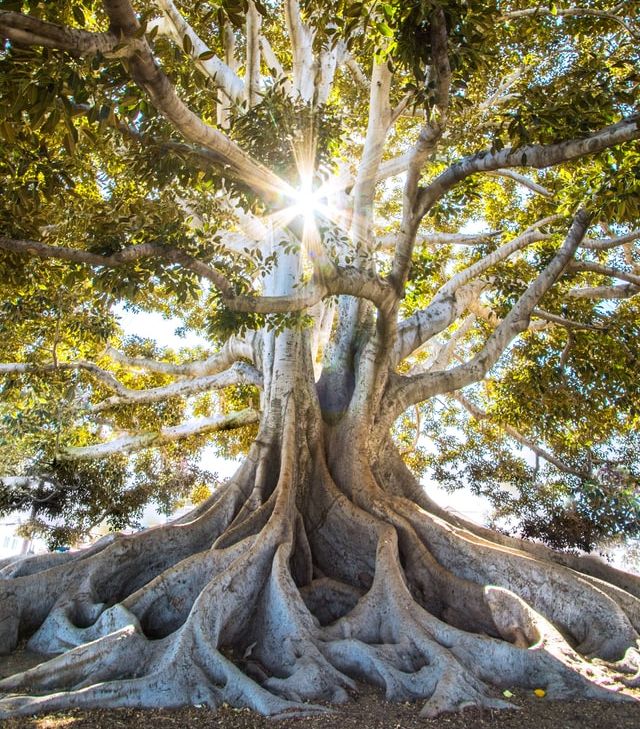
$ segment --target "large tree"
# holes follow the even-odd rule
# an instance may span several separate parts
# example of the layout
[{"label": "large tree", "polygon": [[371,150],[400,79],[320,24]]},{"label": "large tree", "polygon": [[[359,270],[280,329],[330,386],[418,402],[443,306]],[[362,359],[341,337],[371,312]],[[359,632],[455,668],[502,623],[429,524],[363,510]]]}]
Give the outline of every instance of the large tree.
[{"label": "large tree", "polygon": [[[575,506],[594,493],[632,522],[637,504],[634,440],[637,436],[639,233],[638,3],[586,0],[575,6],[477,0],[361,2],[136,2],[117,0],[52,2],[1,2],[1,65],[0,238],[3,295],[4,423],[14,431],[1,450],[5,508],[30,503],[37,512],[56,502],[62,515],[84,499],[101,503],[86,519],[113,512],[137,479],[142,504],[164,478],[160,492],[194,482],[192,458],[215,432],[229,453],[252,441],[239,471],[187,517],[131,536],[114,535],[83,551],[41,555],[4,563],[0,585],[0,648],[7,653],[25,636],[31,649],[60,656],[1,682],[0,717],[77,706],[175,706],[192,703],[244,705],[270,715],[321,710],[313,701],[343,702],[360,678],[383,687],[389,699],[423,700],[425,716],[470,705],[499,707],[495,686],[544,687],[551,696],[618,697],[623,684],[639,684],[640,579],[591,558],[558,552],[465,522],[435,505],[404,461],[419,470],[427,461],[449,481],[461,461],[478,482],[537,481]],[[170,353],[119,335],[112,308],[117,301],[182,317],[185,326],[209,337],[210,351]],[[411,440],[414,413],[427,422],[434,446],[417,455]],[[526,446],[546,465],[534,469],[516,458],[515,446]],[[530,522],[535,523],[535,499],[529,493]]]}]

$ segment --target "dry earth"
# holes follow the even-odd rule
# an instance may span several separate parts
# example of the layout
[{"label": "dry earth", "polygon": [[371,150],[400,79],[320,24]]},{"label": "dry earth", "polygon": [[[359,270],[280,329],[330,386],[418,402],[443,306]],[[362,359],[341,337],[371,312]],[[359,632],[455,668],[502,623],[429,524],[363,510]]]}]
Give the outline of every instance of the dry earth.
[{"label": "dry earth", "polygon": [[[634,692],[638,702],[618,703],[591,701],[552,701],[534,696],[533,692],[514,688],[512,701],[520,709],[505,711],[469,710],[428,720],[419,717],[419,705],[391,703],[384,701],[379,691],[362,685],[349,704],[336,708],[333,713],[319,717],[281,720],[269,720],[249,710],[237,710],[227,706],[215,713],[204,707],[192,707],[176,710],[136,710],[130,709],[79,711],[70,711],[60,714],[14,719],[1,723],[3,729],[117,729],[173,729],[177,727],[194,727],[206,729],[447,729],[522,729],[527,726],[536,729],[637,729],[640,725],[640,690]],[[42,656],[19,651],[10,656],[0,659],[0,677],[31,667],[42,660]]]}]

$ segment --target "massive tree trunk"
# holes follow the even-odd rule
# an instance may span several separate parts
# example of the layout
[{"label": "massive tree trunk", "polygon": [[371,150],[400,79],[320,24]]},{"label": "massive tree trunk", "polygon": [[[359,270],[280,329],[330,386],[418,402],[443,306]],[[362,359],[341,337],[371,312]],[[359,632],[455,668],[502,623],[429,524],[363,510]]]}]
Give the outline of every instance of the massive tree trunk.
[{"label": "massive tree trunk", "polygon": [[[235,476],[189,516],[134,535],[110,537],[83,551],[0,562],[0,652],[10,652],[25,638],[30,649],[57,657],[0,682],[0,717],[79,707],[219,705],[223,702],[273,715],[326,711],[318,702],[345,702],[360,680],[380,685],[389,699],[421,701],[425,717],[468,706],[505,707],[501,687],[545,688],[549,696],[624,698],[625,687],[640,685],[640,580],[592,559],[562,554],[463,522],[435,505],[406,468],[389,435],[394,418],[420,402],[481,382],[519,334],[525,332],[542,299],[566,271],[582,271],[624,281],[624,286],[596,286],[590,274],[582,288],[566,287],[557,301],[627,299],[638,293],[638,274],[585,261],[569,269],[579,246],[605,251],[635,240],[636,232],[599,241],[586,237],[592,222],[602,214],[586,189],[584,208],[563,199],[540,219],[535,205],[523,218],[528,228],[488,253],[451,257],[408,308],[402,304],[414,260],[419,239],[468,244],[474,235],[430,229],[434,211],[448,193],[482,175],[505,175],[547,198],[556,194],[520,173],[570,163],[640,139],[638,114],[629,114],[628,87],[619,92],[619,121],[609,109],[567,138],[528,143],[516,135],[508,147],[494,134],[519,107],[507,107],[517,75],[479,84],[488,94],[472,113],[459,90],[477,84],[454,76],[480,48],[448,58],[468,28],[436,2],[416,29],[399,27],[390,54],[406,31],[429,51],[429,58],[395,59],[369,37],[358,52],[371,68],[370,81],[349,52],[351,36],[329,43],[326,28],[309,25],[296,0],[286,0],[276,14],[290,41],[291,74],[284,73],[252,3],[247,17],[245,79],[238,78],[234,32],[223,22],[225,62],[212,53],[170,0],[158,2],[163,15],[146,35],[138,11],[126,0],[103,0],[109,30],[91,32],[11,11],[0,11],[0,37],[12,43],[62,50],[74,58],[122,58],[126,73],[183,143],[168,135],[164,146],[208,168],[211,164],[262,202],[240,210],[228,190],[195,189],[214,219],[238,218],[224,235],[181,248],[163,244],[165,225],[141,242],[126,229],[121,247],[95,252],[91,235],[51,244],[30,239],[38,233],[0,231],[0,250],[114,270],[145,258],[205,278],[229,310],[262,315],[303,315],[314,320],[314,329],[263,330],[251,344],[227,342],[220,352],[198,363],[154,362],[153,371],[188,378],[165,386],[133,391],[92,361],[57,362],[24,361],[0,364],[0,374],[83,370],[115,393],[87,413],[245,382],[262,383],[261,421],[257,438]],[[345,179],[317,189],[318,212],[302,215],[295,184],[314,189],[316,141],[304,127],[304,150],[291,149],[300,179],[283,180],[225,133],[241,99],[251,108],[259,98],[262,54],[296,109],[302,104],[321,114],[341,64],[369,87],[367,121],[345,131],[357,141],[359,162],[339,161]],[[518,272],[515,303],[501,320],[492,311],[460,357],[450,368],[464,312],[484,309],[482,291],[503,293],[495,267],[532,244],[564,235],[565,243],[530,268],[523,291]],[[160,26],[216,85],[222,99],[200,117],[201,89],[186,97],[163,70],[154,38]],[[177,425],[161,433],[66,450],[66,458],[97,457],[119,448],[160,444],[197,431]],[[398,173],[405,176],[399,214],[391,220],[375,219],[376,183]],[[233,253],[254,251],[270,272],[263,282],[249,265],[244,294],[235,289]],[[155,138],[119,121],[101,107],[99,122],[156,149]],[[467,14],[483,54],[488,46],[484,31],[505,19],[478,16]],[[520,229],[521,195],[501,223],[507,232]],[[248,423],[246,410],[226,420],[208,419],[206,429]],[[330,241],[312,230],[314,216],[337,225]],[[510,68],[519,48],[510,32],[500,55]],[[425,345],[435,345],[434,366],[415,356]],[[407,67],[417,67],[420,87],[412,97]],[[123,84],[104,75],[109,101]],[[573,327],[580,323],[546,312],[547,320]],[[489,125],[483,115],[503,104],[506,110]],[[187,233],[195,218],[186,201],[182,213]],[[294,249],[303,250],[310,273],[306,280]],[[560,191],[575,172],[574,167],[553,182]],[[537,99],[544,67],[531,73]],[[251,213],[263,206],[270,213],[264,222]],[[633,66],[614,57],[610,68]],[[545,40],[542,49],[570,46]],[[250,358],[258,371],[235,364]],[[15,104],[21,125],[28,111]],[[327,214],[324,197],[337,199]],[[221,129],[209,124],[218,111]],[[361,30],[349,20],[354,40]],[[568,228],[566,210],[576,210]],[[389,230],[391,251],[382,242]]]},{"label": "massive tree trunk", "polygon": [[425,716],[469,706],[505,707],[495,688],[518,686],[546,689],[550,696],[615,697],[624,684],[637,684],[640,580],[593,560],[563,555],[460,522],[434,505],[409,473],[389,437],[376,436],[375,421],[359,410],[353,384],[315,385],[306,331],[266,334],[264,416],[257,438],[241,468],[225,486],[187,518],[130,536],[115,536],[84,552],[30,557],[4,566],[0,586],[0,626],[3,652],[11,651],[26,636],[29,649],[59,656],[1,682],[0,716],[58,710],[72,706],[174,706],[205,703],[214,707],[223,702],[273,715],[324,710],[313,702],[344,702],[360,680],[380,685],[389,699],[422,701]]}]

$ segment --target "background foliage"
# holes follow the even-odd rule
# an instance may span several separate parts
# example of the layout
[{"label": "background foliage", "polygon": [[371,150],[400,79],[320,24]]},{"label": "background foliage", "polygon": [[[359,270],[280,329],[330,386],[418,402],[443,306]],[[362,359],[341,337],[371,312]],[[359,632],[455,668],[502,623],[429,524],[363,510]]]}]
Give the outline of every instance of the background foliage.
[{"label": "background foliage", "polygon": [[[574,286],[612,283],[598,274],[578,273],[565,278],[543,302],[545,309],[586,327],[551,327],[523,335],[484,382],[466,394],[487,416],[476,420],[453,400],[422,404],[418,440],[412,411],[395,424],[398,442],[413,471],[453,489],[467,486],[491,500],[499,526],[558,546],[590,549],[612,535],[640,533],[638,433],[640,390],[638,297],[610,302],[562,298]],[[265,212],[256,199],[187,149],[130,78],[124,63],[99,57],[83,60],[62,52],[5,43],[0,51],[0,234],[108,254],[145,242],[171,245],[221,268],[239,291],[249,290],[274,264],[266,255],[234,256],[222,249],[219,233],[238,224],[220,202],[219,189],[231,189],[256,215]],[[441,3],[447,19],[454,92],[450,105],[447,138],[425,169],[425,182],[460,157],[476,152],[577,137],[637,111],[640,44],[612,19],[587,17],[562,18],[553,2],[539,6],[549,13],[505,20],[506,12],[530,8],[526,1],[449,0]],[[133,525],[150,500],[167,511],[213,478],[198,467],[204,436],[130,457],[118,456],[77,468],[59,462],[60,448],[91,443],[116,433],[145,431],[258,402],[255,390],[244,387],[194,399],[112,408],[98,425],[86,416],[85,404],[98,402],[107,392],[84,372],[58,371],[40,376],[4,376],[0,386],[0,473],[7,475],[38,475],[54,483],[26,493],[2,492],[0,512],[32,508],[33,530],[47,534],[51,544],[70,542],[104,517],[113,529]],[[116,305],[180,318],[187,329],[206,338],[215,352],[229,335],[260,326],[290,326],[291,320],[231,314],[193,273],[148,258],[112,271],[4,253],[0,252],[0,361],[39,364],[87,359],[108,367],[130,388],[154,387],[169,381],[166,376],[123,370],[103,356],[107,343],[133,355],[183,363],[209,354],[196,348],[174,351],[123,334],[113,310]],[[405,316],[424,306],[446,279],[545,215],[569,216],[586,200],[594,214],[593,236],[623,234],[640,225],[640,147],[634,143],[531,175],[550,195],[532,195],[507,178],[473,176],[437,204],[426,224],[439,232],[482,229],[502,233],[472,246],[422,245],[416,253],[403,309]],[[297,185],[291,141],[314,131],[316,168],[323,176],[358,159],[366,126],[368,92],[343,73],[324,107],[314,110],[286,99],[280,82],[273,78],[256,108],[233,107],[229,134],[254,156]],[[431,61],[431,0],[364,2],[306,0],[302,8],[320,29],[314,41],[318,49],[343,42],[368,76],[373,55],[394,69],[393,101],[411,92],[411,111],[434,114],[434,83],[420,69]],[[188,58],[190,48],[154,37],[154,50],[182,97],[204,119],[214,122],[218,91]],[[495,288],[482,302],[494,316],[504,316],[533,275],[542,270],[560,240],[560,234],[491,269]],[[3,2],[0,7],[91,30],[106,29],[100,2]],[[226,19],[239,29],[246,7],[241,0],[180,4],[180,8],[212,51],[222,55],[220,24]],[[259,4],[264,32],[286,67],[289,60],[277,5]],[[509,426],[585,475],[567,474],[525,452],[507,435]],[[419,122],[409,113],[399,120],[389,140],[389,156],[405,153]],[[255,427],[219,435],[216,452],[231,457],[246,451]],[[401,185],[392,180],[379,188],[377,202],[382,221],[398,215]],[[467,354],[477,351],[490,326],[480,319],[460,341]],[[584,260],[637,270],[615,251],[581,253]],[[488,103],[508,78],[509,104]],[[627,18],[639,17],[639,3],[617,3]],[[137,2],[143,20],[156,13],[152,2]],[[584,0],[584,8],[609,9],[605,0]],[[336,230],[323,230],[327,247]],[[381,222],[380,237],[394,228]]]}]

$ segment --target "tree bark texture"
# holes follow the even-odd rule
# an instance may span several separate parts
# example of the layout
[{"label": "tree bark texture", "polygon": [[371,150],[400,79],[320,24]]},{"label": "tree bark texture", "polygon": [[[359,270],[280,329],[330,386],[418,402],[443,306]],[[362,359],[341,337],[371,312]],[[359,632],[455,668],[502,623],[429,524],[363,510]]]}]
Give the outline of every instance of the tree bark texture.
[{"label": "tree bark texture", "polygon": [[2,652],[12,651],[23,637],[31,650],[58,655],[32,669],[0,681],[2,717],[77,707],[219,705],[224,702],[271,715],[303,715],[328,710],[317,702],[344,702],[360,680],[380,686],[388,699],[421,702],[424,717],[472,706],[505,707],[496,689],[513,685],[546,689],[550,697],[580,696],[625,699],[624,687],[639,683],[640,580],[592,559],[560,554],[461,521],[433,504],[404,465],[390,438],[371,438],[372,421],[350,407],[350,398],[318,396],[306,332],[286,330],[265,346],[265,415],[248,457],[231,480],[188,517],[129,536],[112,536],[87,550],[61,555],[40,555],[5,563],[0,573],[0,636]]},{"label": "tree bark texture", "polygon": [[[69,28],[13,11],[0,11],[0,36],[8,42],[63,50],[81,57],[121,58],[131,79],[181,140],[165,143],[219,169],[274,210],[296,190],[226,135],[238,104],[259,105],[265,63],[293,101],[317,108],[329,100],[334,77],[346,66],[358,85],[370,87],[361,157],[335,196],[341,228],[355,247],[340,242],[333,256],[310,238],[308,278],[292,243],[305,243],[297,223],[264,223],[230,196],[225,203],[240,225],[221,238],[229,250],[279,255],[258,290],[239,295],[224,271],[179,249],[153,243],[134,244],[111,254],[0,234],[0,248],[13,254],[116,269],[148,257],[190,271],[211,284],[231,311],[273,314],[307,313],[311,328],[252,331],[253,342],[230,340],[218,353],[198,363],[177,365],[113,354],[118,362],[190,379],[135,392],[93,362],[1,365],[0,374],[80,368],[114,392],[93,413],[121,404],[151,402],[239,383],[262,384],[261,415],[252,410],[99,445],[68,449],[67,458],[83,458],[171,441],[190,434],[261,421],[257,437],[234,477],[187,517],[132,535],[111,535],[84,551],[0,561],[0,653],[12,651],[25,638],[31,650],[55,656],[28,671],[0,680],[0,718],[78,707],[173,707],[191,704],[246,706],[270,716],[311,714],[348,699],[360,680],[378,685],[389,699],[420,702],[425,717],[470,706],[505,708],[500,689],[516,686],[545,689],[550,698],[574,696],[628,700],[627,688],[640,686],[640,579],[593,559],[560,553],[468,523],[436,506],[408,471],[389,434],[395,419],[418,403],[481,382],[518,335],[528,330],[545,294],[570,267],[580,246],[605,251],[634,239],[635,232],[597,242],[586,237],[594,212],[578,207],[560,248],[531,279],[510,311],[468,360],[444,369],[454,353],[455,334],[440,344],[430,370],[396,368],[464,316],[486,308],[480,299],[492,267],[552,234],[542,230],[562,216],[548,215],[453,276],[426,304],[402,320],[402,304],[418,242],[470,245],[501,233],[420,232],[420,226],[455,186],[486,174],[504,176],[547,199],[551,192],[522,173],[586,158],[640,138],[638,113],[562,141],[478,150],[427,176],[428,160],[449,158],[438,146],[450,139],[452,66],[445,11],[435,5],[429,17],[431,58],[424,72],[433,90],[432,107],[400,156],[389,158],[385,144],[395,123],[413,107],[386,59],[372,62],[371,80],[344,43],[323,45],[296,0],[284,1],[281,20],[290,42],[290,73],[260,30],[262,9],[251,1],[245,25],[245,79],[240,77],[234,28],[222,26],[224,61],[209,50],[172,1],[161,0],[155,30],[172,39],[221,92],[211,115],[200,117],[179,94],[129,0],[103,0],[110,30],[98,33]],[[629,298],[638,292],[638,273],[584,262],[572,270],[622,280],[624,284],[570,288],[570,299]],[[374,208],[377,182],[404,173],[401,210],[388,240]],[[484,106],[505,102],[517,75],[510,73]],[[127,137],[146,139],[128,125],[114,124]],[[387,257],[386,274],[375,269],[379,250]]]}]

